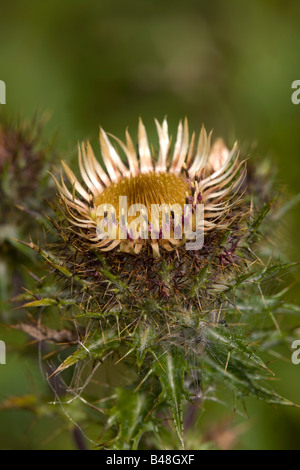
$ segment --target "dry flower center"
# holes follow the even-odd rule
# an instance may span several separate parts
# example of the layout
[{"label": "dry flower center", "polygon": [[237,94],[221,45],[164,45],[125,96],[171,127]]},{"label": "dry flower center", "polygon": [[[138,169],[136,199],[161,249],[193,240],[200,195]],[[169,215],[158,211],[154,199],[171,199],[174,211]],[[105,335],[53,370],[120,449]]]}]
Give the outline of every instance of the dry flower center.
[{"label": "dry flower center", "polygon": [[151,208],[151,204],[168,204],[166,205],[180,204],[182,208],[186,200],[186,192],[190,193],[190,189],[188,181],[171,173],[161,173],[149,172],[151,173],[140,174],[134,177],[125,178],[105,189],[101,195],[95,199],[95,203],[96,207],[102,204],[111,204],[118,212],[119,208],[119,196],[127,196],[127,204],[128,208],[134,204],[143,204],[150,214]]}]

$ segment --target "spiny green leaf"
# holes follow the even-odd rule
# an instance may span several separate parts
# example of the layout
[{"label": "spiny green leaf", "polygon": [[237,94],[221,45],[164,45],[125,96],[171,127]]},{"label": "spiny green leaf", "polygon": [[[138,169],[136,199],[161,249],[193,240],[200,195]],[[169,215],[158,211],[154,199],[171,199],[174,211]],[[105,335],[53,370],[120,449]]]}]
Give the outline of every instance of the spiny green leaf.
[{"label": "spiny green leaf", "polygon": [[162,391],[160,400],[166,400],[172,408],[174,422],[177,433],[183,447],[184,446],[183,439],[183,400],[188,396],[184,386],[184,381],[185,373],[188,368],[187,363],[181,351],[177,348],[173,348],[168,351],[164,351],[158,356],[154,354],[156,360],[154,366],[155,372],[159,379],[162,387]]},{"label": "spiny green leaf", "polygon": [[24,308],[35,307],[42,307],[56,305],[59,303],[55,300],[50,298],[44,298],[46,299],[42,299],[34,301],[29,302],[23,305]]},{"label": "spiny green leaf", "polygon": [[110,442],[110,447],[119,450],[126,450],[131,449],[136,450],[138,446],[140,438],[144,433],[155,429],[155,425],[151,416],[147,416],[148,412],[149,404],[148,400],[144,394],[140,393],[136,393],[131,390],[118,388],[116,392],[116,404],[109,412],[108,428],[115,424],[118,426],[118,435]]},{"label": "spiny green leaf", "polygon": [[203,358],[203,362],[207,367],[205,372],[206,380],[209,373],[213,375],[215,381],[224,382],[239,396],[251,396],[264,401],[270,404],[297,406],[292,402],[280,396],[276,392],[265,387],[259,381],[260,378],[258,374],[253,373],[253,370],[249,369],[241,364],[234,363],[234,365],[229,363],[227,368],[217,363],[213,358],[206,354]]},{"label": "spiny green leaf", "polygon": [[207,340],[213,340],[219,343],[222,343],[228,347],[228,351],[234,351],[246,357],[248,361],[252,362],[255,365],[269,372],[271,372],[264,363],[261,358],[252,351],[247,345],[245,341],[231,334],[230,332],[220,328],[208,328],[204,329]]},{"label": "spiny green leaf", "polygon": [[45,260],[51,266],[57,270],[64,276],[68,278],[72,278],[84,287],[88,287],[90,283],[88,281],[84,280],[79,277],[75,275],[67,269],[64,262],[54,255],[48,250],[44,250],[32,242],[28,243],[18,240],[18,242],[30,248],[42,256]]},{"label": "spiny green leaf", "polygon": [[111,283],[115,286],[122,292],[123,291],[128,291],[129,289],[127,285],[118,278],[119,277],[115,275],[108,270],[106,269],[101,269],[100,271],[106,279],[108,283],[109,282]]},{"label": "spiny green leaf", "polygon": [[296,262],[290,263],[284,263],[284,264],[279,262],[267,267],[261,272],[253,277],[253,280],[257,282],[262,282],[279,275],[286,271],[299,265],[300,264]]},{"label": "spiny green leaf", "polygon": [[117,349],[120,343],[120,339],[115,332],[107,332],[105,337],[100,331],[96,331],[91,338],[88,339],[84,344],[80,344],[80,348],[72,354],[65,359],[61,365],[57,368],[56,373],[60,372],[74,365],[78,362],[82,360],[90,357],[98,360],[102,359],[105,353]]},{"label": "spiny green leaf", "polygon": [[275,196],[271,201],[269,201],[264,205],[255,218],[252,222],[250,228],[251,233],[249,235],[251,236],[256,233],[259,227],[274,204],[278,197],[279,196]]},{"label": "spiny green leaf", "polygon": [[76,305],[76,301],[75,300],[67,299],[63,300],[63,299],[45,298],[33,301],[27,303],[22,306],[23,308],[38,307],[43,307],[56,305],[59,307],[67,306]]},{"label": "spiny green leaf", "polygon": [[142,327],[137,328],[134,334],[134,341],[136,356],[137,363],[138,367],[142,367],[141,366],[147,353],[152,345],[155,339],[155,329],[149,325],[144,328],[140,328]]},{"label": "spiny green leaf", "polygon": [[209,264],[204,267],[203,267],[195,278],[195,281],[192,287],[190,294],[193,298],[193,296],[197,296],[201,290],[205,288],[210,279],[210,273],[211,275],[210,266]]}]

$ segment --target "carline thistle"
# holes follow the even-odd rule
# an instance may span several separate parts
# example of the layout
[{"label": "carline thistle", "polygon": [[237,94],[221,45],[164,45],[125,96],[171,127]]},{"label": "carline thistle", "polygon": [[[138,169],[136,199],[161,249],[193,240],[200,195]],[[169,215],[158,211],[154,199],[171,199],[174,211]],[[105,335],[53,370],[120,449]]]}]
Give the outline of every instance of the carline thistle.
[{"label": "carline thistle", "polygon": [[[150,149],[145,126],[140,118],[138,129],[138,139],[137,152],[128,131],[126,131],[126,144],[115,136],[110,137],[117,143],[127,159],[127,166],[122,160],[120,154],[112,144],[106,132],[101,128],[100,133],[100,144],[106,172],[97,159],[89,142],[79,145],[79,168],[84,185],[81,184],[67,164],[62,162],[65,173],[72,186],[68,188],[61,174],[61,182],[56,181],[62,204],[73,231],[78,234],[85,246],[104,251],[116,250],[138,255],[150,247],[154,257],[160,257],[160,250],[174,251],[175,248],[196,237],[200,227],[199,219],[201,216],[201,232],[204,237],[206,232],[225,230],[232,221],[230,215],[241,199],[240,189],[246,176],[245,161],[239,162],[237,143],[230,152],[220,139],[210,148],[211,132],[208,136],[203,125],[197,143],[194,131],[190,139],[187,119],[179,123],[175,145],[172,153],[166,118],[162,124],[155,120],[159,141],[158,155],[156,159]],[[191,248],[192,244],[187,245],[191,249],[202,248],[203,242]],[[197,206],[202,207],[202,211],[197,213]],[[185,229],[183,234],[182,225]]]}]

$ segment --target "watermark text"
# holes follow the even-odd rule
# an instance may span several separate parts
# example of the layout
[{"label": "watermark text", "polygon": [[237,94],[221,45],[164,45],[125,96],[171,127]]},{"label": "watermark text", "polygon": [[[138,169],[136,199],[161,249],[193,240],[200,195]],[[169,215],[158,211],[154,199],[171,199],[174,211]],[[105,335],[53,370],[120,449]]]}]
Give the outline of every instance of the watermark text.
[{"label": "watermark text", "polygon": [[112,204],[102,204],[97,207],[96,215],[98,220],[96,232],[98,240],[103,240],[107,239],[114,240],[124,240],[128,239],[135,241],[148,239],[155,240],[168,240],[172,239],[177,240],[186,240],[186,250],[198,250],[202,248],[204,243],[204,204],[184,204],[183,208],[180,204],[174,204],[170,205],[166,204],[151,204],[151,210],[143,204],[134,204],[127,208],[127,196],[120,196],[118,211]]},{"label": "watermark text", "polygon": [[6,85],[4,81],[0,80],[0,104],[6,104]]},{"label": "watermark text", "polygon": [[291,348],[296,350],[295,351],[292,355],[292,363],[295,365],[299,365],[300,363],[300,340],[295,340],[292,344]]},{"label": "watermark text", "polygon": [[300,80],[294,80],[292,84],[291,88],[296,90],[291,94],[291,100],[293,104],[298,105],[300,102]]},{"label": "watermark text", "polygon": [[4,342],[0,340],[0,364],[6,364],[6,346]]}]

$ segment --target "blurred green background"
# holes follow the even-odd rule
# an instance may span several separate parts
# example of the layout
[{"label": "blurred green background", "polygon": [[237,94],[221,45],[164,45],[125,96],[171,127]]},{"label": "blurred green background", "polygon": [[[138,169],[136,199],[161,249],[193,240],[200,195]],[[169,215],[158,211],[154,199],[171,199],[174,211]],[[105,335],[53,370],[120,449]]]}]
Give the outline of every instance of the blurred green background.
[{"label": "blurred green background", "polygon": [[[52,113],[46,129],[48,137],[58,130],[60,149],[65,159],[74,157],[78,140],[90,138],[96,149],[99,124],[121,138],[127,125],[135,135],[138,116],[142,116],[151,136],[155,134],[154,117],[160,120],[167,114],[170,129],[174,135],[179,119],[187,115],[192,128],[199,129],[202,123],[217,136],[222,135],[230,145],[237,139],[254,161],[259,156],[269,156],[278,168],[278,182],[284,185],[287,195],[299,192],[300,168],[300,107],[291,103],[291,83],[300,78],[300,4],[298,0],[207,1],[191,0],[112,0],[42,1],[0,0],[0,79],[7,83],[7,112],[31,117],[37,109]],[[247,404],[249,419],[239,438],[239,447],[245,449],[300,449],[300,410],[275,408],[249,400]],[[74,448],[74,441],[68,430],[56,435],[61,421],[45,416],[35,421],[27,411],[1,411],[0,416],[0,448]],[[22,358],[17,352],[23,337],[5,332],[7,342],[11,339],[14,346],[9,351],[6,366],[0,366],[0,402],[8,397],[47,389],[40,374],[37,355],[29,359]],[[300,366],[292,365],[289,357],[287,362],[277,361],[271,365],[280,379],[276,387],[283,396],[300,403]],[[284,243],[290,259],[299,260],[299,207],[295,207],[283,230]],[[210,425],[224,419],[223,408],[215,404],[209,406],[199,426],[200,432],[205,433]],[[291,300],[300,299],[299,284],[290,292]],[[232,410],[224,413],[229,420],[234,419]]]}]

